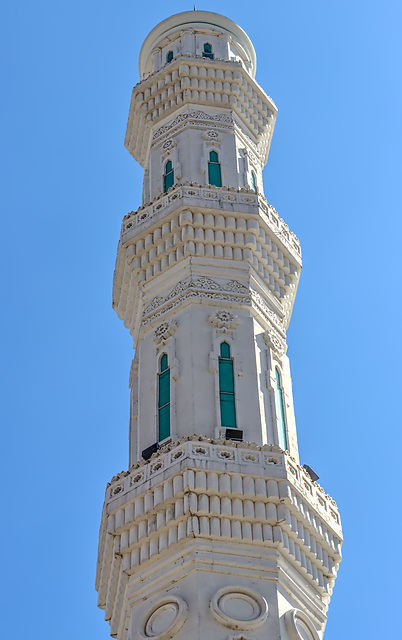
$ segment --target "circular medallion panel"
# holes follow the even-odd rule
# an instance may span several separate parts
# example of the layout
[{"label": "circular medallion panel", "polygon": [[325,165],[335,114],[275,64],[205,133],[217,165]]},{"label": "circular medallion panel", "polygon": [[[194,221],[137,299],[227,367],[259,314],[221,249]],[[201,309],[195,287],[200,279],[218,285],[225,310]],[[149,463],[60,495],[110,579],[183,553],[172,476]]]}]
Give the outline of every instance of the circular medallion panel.
[{"label": "circular medallion panel", "polygon": [[167,640],[175,635],[181,628],[185,621],[188,609],[188,605],[182,598],[175,596],[171,596],[162,599],[155,605],[147,615],[145,621],[143,628],[143,636],[146,638],[151,638],[155,640]]},{"label": "circular medallion panel", "polygon": [[260,627],[265,621],[268,615],[268,606],[266,600],[258,594],[248,588],[242,587],[231,586],[220,589],[212,599],[210,604],[211,610],[215,618],[222,624],[233,629],[254,629]]},{"label": "circular medallion panel", "polygon": [[303,612],[297,609],[293,609],[286,612],[284,616],[285,627],[289,638],[289,640],[319,640],[319,636],[313,624],[307,615]]}]

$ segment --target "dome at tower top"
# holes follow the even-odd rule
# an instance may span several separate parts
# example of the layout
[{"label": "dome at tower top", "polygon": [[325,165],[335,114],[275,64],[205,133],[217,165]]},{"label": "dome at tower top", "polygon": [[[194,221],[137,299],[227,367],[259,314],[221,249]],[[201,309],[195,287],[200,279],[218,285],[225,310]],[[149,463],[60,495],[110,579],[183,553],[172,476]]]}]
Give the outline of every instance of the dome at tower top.
[{"label": "dome at tower top", "polygon": [[145,40],[140,51],[139,62],[139,72],[142,80],[178,55],[194,56],[240,62],[254,79],[256,71],[256,54],[251,41],[245,32],[233,21],[217,13],[196,10],[179,13],[164,20],[154,27]]}]

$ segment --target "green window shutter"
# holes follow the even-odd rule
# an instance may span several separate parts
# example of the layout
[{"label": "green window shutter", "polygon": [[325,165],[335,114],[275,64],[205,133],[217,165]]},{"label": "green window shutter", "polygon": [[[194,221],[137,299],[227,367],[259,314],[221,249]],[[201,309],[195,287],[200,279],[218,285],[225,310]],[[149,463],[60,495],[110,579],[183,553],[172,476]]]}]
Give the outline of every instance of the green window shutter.
[{"label": "green window shutter", "polygon": [[159,407],[164,406],[170,402],[170,370],[168,369],[159,375]]},{"label": "green window shutter", "polygon": [[276,404],[278,423],[278,433],[279,445],[282,449],[287,450],[288,448],[285,417],[284,404],[283,392],[281,384],[281,377],[278,368],[275,368],[275,390]]},{"label": "green window shutter", "polygon": [[224,342],[220,346],[219,369],[219,388],[220,400],[221,422],[221,426],[231,428],[236,428],[235,400],[234,387],[233,361],[230,356],[230,347],[228,343]]},{"label": "green window shutter", "polygon": [[221,394],[220,404],[221,410],[221,426],[229,428],[236,428],[236,420],[235,409],[234,396],[228,396],[224,394]]},{"label": "green window shutter", "polygon": [[173,186],[174,182],[174,172],[173,168],[172,163],[171,161],[168,161],[165,166],[164,183],[164,192],[167,192],[170,187]]},{"label": "green window shutter", "polygon": [[208,181],[210,185],[214,185],[220,187],[222,186],[221,171],[221,166],[219,162],[218,155],[216,152],[212,151],[209,155],[208,170]]},{"label": "green window shutter", "polygon": [[160,371],[161,373],[165,371],[168,367],[168,358],[167,354],[163,354],[162,358],[161,356],[160,367]]},{"label": "green window shutter", "polygon": [[251,172],[251,188],[255,193],[257,192],[256,177],[254,172]]},{"label": "green window shutter", "polygon": [[203,49],[203,51],[202,56],[210,59],[214,59],[214,55],[212,52],[212,48],[211,44],[207,43],[205,43]]},{"label": "green window shutter", "polygon": [[219,378],[220,392],[225,393],[234,394],[233,366],[232,360],[225,360],[220,358],[219,374]]},{"label": "green window shutter", "polygon": [[159,410],[158,414],[159,422],[159,436],[158,440],[161,441],[170,436],[170,404],[160,409]]},{"label": "green window shutter", "polygon": [[229,358],[231,357],[230,348],[229,344],[227,342],[223,342],[220,346],[220,356],[223,358]]},{"label": "green window shutter", "polygon": [[160,370],[158,384],[158,432],[159,430],[158,440],[160,441],[166,438],[170,435],[170,370],[168,366],[168,358],[167,354],[163,354],[160,361]]}]

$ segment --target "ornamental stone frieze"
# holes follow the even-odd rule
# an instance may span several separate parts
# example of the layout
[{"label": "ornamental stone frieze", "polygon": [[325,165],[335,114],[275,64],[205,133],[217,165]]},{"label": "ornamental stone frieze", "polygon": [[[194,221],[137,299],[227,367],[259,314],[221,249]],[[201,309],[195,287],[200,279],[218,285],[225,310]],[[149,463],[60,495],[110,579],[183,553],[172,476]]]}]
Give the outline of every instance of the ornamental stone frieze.
[{"label": "ornamental stone frieze", "polygon": [[[193,125],[196,121],[197,125],[204,123],[209,127],[213,126],[225,129],[234,127],[236,122],[232,115],[223,113],[211,115],[204,111],[191,109],[184,112],[156,130],[152,137],[152,142],[153,144],[164,138],[166,134],[170,134],[177,131],[178,127],[183,128],[184,125]],[[217,131],[211,130],[208,133],[208,137],[213,138],[219,137]]]},{"label": "ornamental stone frieze", "polygon": [[[144,307],[143,314],[144,322],[155,318],[154,312],[162,307],[164,307],[173,301],[177,302],[184,297],[203,297],[204,291],[206,299],[224,300],[228,300],[241,303],[249,299],[249,290],[241,283],[233,280],[228,282],[219,283],[208,277],[204,276],[181,281],[164,297],[159,296],[155,298]],[[168,308],[169,312],[173,307],[169,306]]]}]

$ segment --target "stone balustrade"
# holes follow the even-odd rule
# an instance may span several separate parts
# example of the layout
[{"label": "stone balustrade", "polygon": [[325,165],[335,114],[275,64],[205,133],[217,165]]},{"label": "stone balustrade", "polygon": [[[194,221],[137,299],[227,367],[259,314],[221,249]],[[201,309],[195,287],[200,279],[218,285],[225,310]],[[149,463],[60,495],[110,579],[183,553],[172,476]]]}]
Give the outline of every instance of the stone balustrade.
[{"label": "stone balustrade", "polygon": [[174,552],[178,543],[197,538],[203,538],[276,548],[301,571],[307,581],[325,598],[331,593],[341,556],[341,529],[338,511],[335,503],[286,452],[273,445],[260,446],[223,440],[212,441],[204,437],[191,436],[179,442],[167,444],[147,461],[143,461],[115,477],[107,487],[104,511],[101,528],[100,553],[102,564],[98,569],[99,605],[106,607],[106,616],[111,618],[117,590],[137,566],[168,550]]},{"label": "stone balustrade", "polygon": [[218,209],[228,212],[234,212],[238,214],[247,214],[254,213],[259,214],[272,232],[285,246],[294,257],[300,261],[301,257],[301,249],[299,240],[284,221],[280,218],[275,208],[270,205],[262,195],[246,189],[237,190],[233,188],[215,187],[210,187],[188,183],[172,186],[167,193],[160,195],[151,202],[124,216],[121,231],[121,239],[123,243],[128,241],[132,236],[132,229],[142,226],[146,222],[150,223],[159,211],[166,215],[180,206],[193,206]]}]

